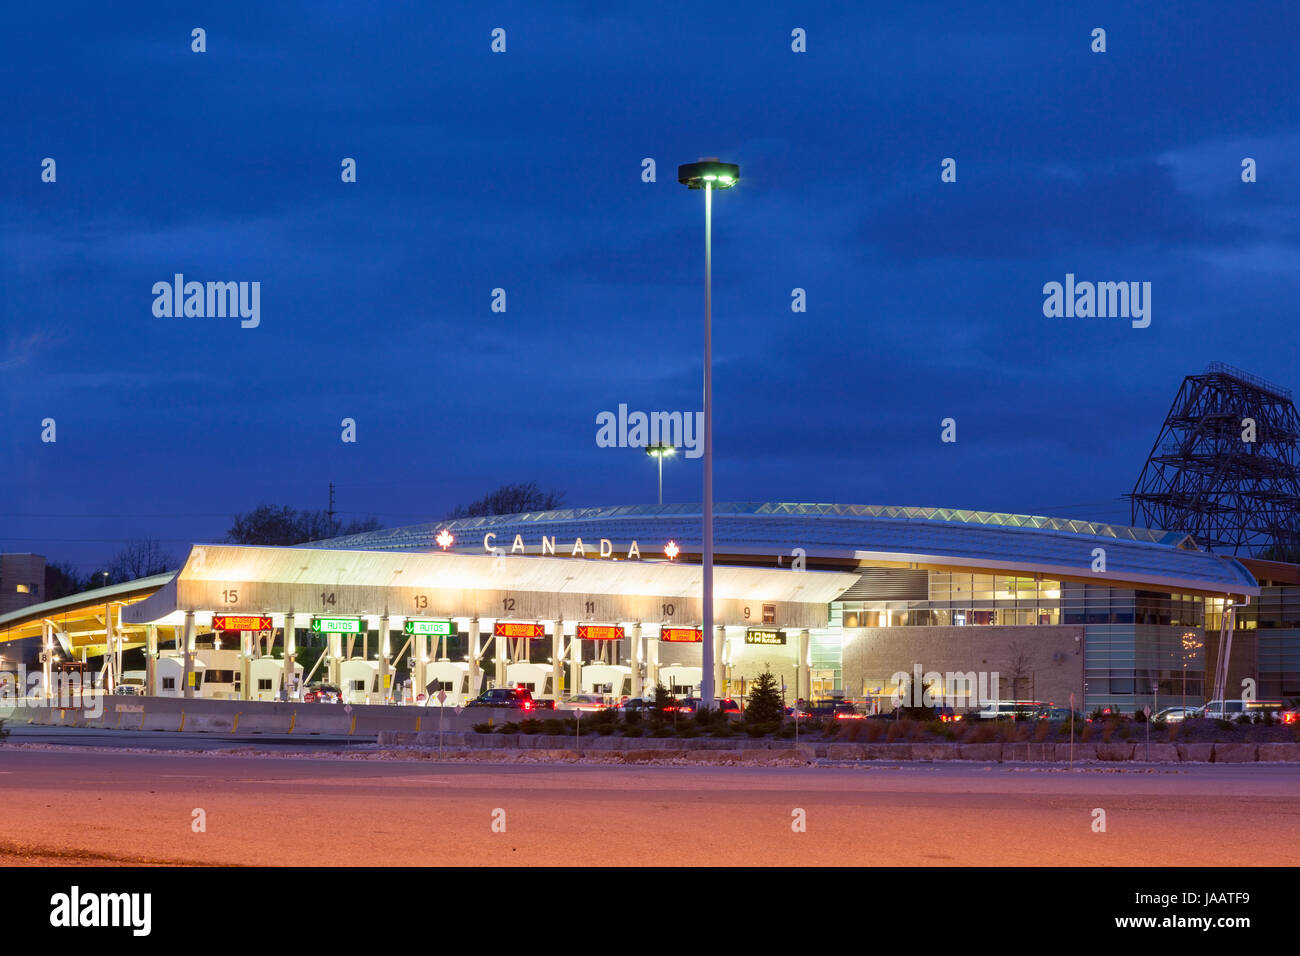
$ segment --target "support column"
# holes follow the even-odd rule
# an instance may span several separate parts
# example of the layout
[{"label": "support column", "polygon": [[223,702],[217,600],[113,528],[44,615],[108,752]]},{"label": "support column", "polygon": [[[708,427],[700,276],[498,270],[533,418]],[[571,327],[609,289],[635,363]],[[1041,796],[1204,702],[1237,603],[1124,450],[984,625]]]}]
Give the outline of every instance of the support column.
[{"label": "support column", "polygon": [[810,667],[809,663],[810,647],[810,629],[800,629],[798,640],[798,652],[796,697],[807,701],[811,701]]},{"label": "support column", "polygon": [[118,650],[112,625],[111,604],[106,602],[104,607],[106,636],[105,645],[105,676],[104,689],[107,694],[112,694],[115,688]]},{"label": "support column", "polygon": [[631,650],[628,656],[632,672],[631,698],[639,698],[643,696],[644,685],[643,668],[645,664],[645,640],[641,623],[637,622],[633,626],[631,632]]},{"label": "support column", "polygon": [[[53,626],[47,622],[42,621],[42,666],[43,694],[47,699],[51,696],[52,680],[53,647],[54,643]],[[18,693],[25,693],[27,689],[21,688]]]},{"label": "support column", "polygon": [[[720,694],[724,685],[725,672],[722,652],[726,640],[725,627],[714,625],[714,629],[712,664],[712,678],[710,685],[715,695]],[[715,706],[713,700],[702,700],[702,706],[711,707]]]},{"label": "support column", "polygon": [[157,692],[156,681],[157,677],[156,670],[156,663],[158,655],[158,632],[157,625],[147,625],[146,636],[146,671],[145,694],[149,696],[156,696]]},{"label": "support column", "polygon": [[471,698],[478,695],[481,676],[480,656],[481,652],[481,638],[479,622],[477,618],[469,618],[467,634],[469,666],[468,677],[469,681],[468,692]]},{"label": "support column", "polygon": [[570,662],[570,685],[567,690],[570,697],[581,693],[581,679],[583,642],[577,638],[575,630],[575,636],[569,641]]},{"label": "support column", "polygon": [[328,682],[335,687],[340,687],[340,661],[342,653],[342,633],[328,633]]},{"label": "support column", "polygon": [[193,697],[193,688],[191,684],[191,676],[194,671],[195,643],[195,616],[193,610],[185,612],[183,635],[183,679],[182,694],[184,698],[189,699]]},{"label": "support column", "polygon": [[294,687],[296,654],[296,634],[295,615],[293,611],[287,611],[284,616],[283,640],[284,644],[282,683],[283,698],[287,700],[293,698],[295,691]]},{"label": "support column", "polygon": [[418,703],[418,698],[423,694],[426,698],[425,703],[429,705],[427,686],[429,682],[427,675],[428,643],[427,635],[412,635],[411,654],[411,669],[413,688],[413,697]]},{"label": "support column", "polygon": [[391,696],[389,664],[390,622],[389,617],[385,614],[380,616],[379,623],[377,654],[379,661],[379,683],[378,690],[381,703],[388,703]]},{"label": "support column", "polygon": [[497,687],[508,687],[506,676],[507,670],[507,639],[499,636],[493,636],[493,645],[495,656],[495,679]]},{"label": "support column", "polygon": [[647,695],[652,696],[659,681],[659,653],[661,641],[657,637],[653,639],[647,639],[645,648],[646,656],[646,683],[644,689]]},{"label": "support column", "polygon": [[565,649],[562,621],[555,621],[552,637],[551,669],[552,679],[552,697],[557,701],[562,698],[562,684],[563,664]]},{"label": "support column", "polygon": [[240,684],[239,699],[244,700],[252,699],[252,691],[250,687],[251,675],[251,662],[254,658],[256,645],[259,638],[259,631],[240,631]]}]

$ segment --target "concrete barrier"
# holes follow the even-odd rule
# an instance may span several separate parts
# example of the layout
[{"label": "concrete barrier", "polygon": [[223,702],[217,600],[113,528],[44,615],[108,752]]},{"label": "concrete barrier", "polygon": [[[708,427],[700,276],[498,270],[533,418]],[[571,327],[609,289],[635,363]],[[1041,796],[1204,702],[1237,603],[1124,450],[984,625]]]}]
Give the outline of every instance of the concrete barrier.
[{"label": "concrete barrier", "polygon": [[295,709],[291,733],[298,735],[324,734],[329,735],[347,735],[352,732],[353,716],[346,713],[340,706],[326,704],[308,705]]},{"label": "concrete barrier", "polygon": [[187,714],[182,729],[186,732],[202,733],[207,732],[229,733],[233,731],[236,715],[230,714],[211,714],[197,713],[195,714]]},{"label": "concrete barrier", "polygon": [[1176,745],[1181,762],[1211,762],[1213,757],[1214,743],[1180,743]]},{"label": "concrete barrier", "polygon": [[978,743],[966,744],[958,744],[959,759],[968,760],[1002,762],[1003,745],[999,743]]},{"label": "concrete barrier", "polygon": [[140,729],[148,731],[161,731],[178,732],[183,729],[185,715],[183,711],[174,712],[169,709],[156,709],[146,706]]},{"label": "concrete barrier", "polygon": [[1256,762],[1257,756],[1257,745],[1253,743],[1215,743],[1213,761],[1217,763],[1245,763]]},{"label": "concrete barrier", "polygon": [[1104,762],[1113,762],[1132,761],[1136,745],[1131,742],[1111,742],[1104,742],[1088,745],[1094,752],[1094,759]]},{"label": "concrete barrier", "polygon": [[1259,762],[1300,762],[1300,744],[1292,743],[1262,743],[1258,745],[1257,758]]}]

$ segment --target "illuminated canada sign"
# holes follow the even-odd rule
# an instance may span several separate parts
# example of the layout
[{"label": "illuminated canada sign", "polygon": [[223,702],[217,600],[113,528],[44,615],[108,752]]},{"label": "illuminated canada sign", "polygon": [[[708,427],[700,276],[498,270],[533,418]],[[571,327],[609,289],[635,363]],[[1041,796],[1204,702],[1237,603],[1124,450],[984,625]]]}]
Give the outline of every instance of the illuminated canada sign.
[{"label": "illuminated canada sign", "polygon": [[[589,552],[602,558],[610,558],[614,556],[615,548],[611,539],[600,538],[595,546],[587,546],[581,538],[576,538],[568,548],[570,556],[585,557]],[[535,549],[535,553],[553,556],[557,554],[556,536],[548,536],[542,535],[539,544]],[[495,545],[496,532],[489,532],[484,535],[483,542],[484,551],[490,554],[506,553],[504,546]],[[522,534],[515,534],[508,554],[524,554],[529,553]],[[624,555],[626,560],[640,559],[641,555],[638,541],[632,540]]]}]

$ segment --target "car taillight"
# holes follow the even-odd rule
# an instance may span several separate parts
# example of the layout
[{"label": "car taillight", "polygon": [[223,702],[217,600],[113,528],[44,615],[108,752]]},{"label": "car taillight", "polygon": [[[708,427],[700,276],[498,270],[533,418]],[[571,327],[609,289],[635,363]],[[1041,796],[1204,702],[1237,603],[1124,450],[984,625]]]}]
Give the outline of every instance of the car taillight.
[{"label": "car taillight", "polygon": [[527,710],[531,710],[533,707],[533,701],[523,701],[523,709]]}]

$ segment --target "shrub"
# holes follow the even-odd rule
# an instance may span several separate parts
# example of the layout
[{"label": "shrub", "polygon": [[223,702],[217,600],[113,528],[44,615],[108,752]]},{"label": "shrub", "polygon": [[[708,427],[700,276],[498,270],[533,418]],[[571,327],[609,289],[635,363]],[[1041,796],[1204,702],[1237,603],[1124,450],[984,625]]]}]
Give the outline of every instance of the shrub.
[{"label": "shrub", "polygon": [[1235,729],[1234,723],[1230,720],[1222,718],[1217,718],[1213,721],[1219,730],[1231,731]]},{"label": "shrub", "polygon": [[550,718],[542,721],[543,733],[550,735],[562,735],[566,733],[566,721],[559,718]]},{"label": "shrub", "polygon": [[497,733],[508,734],[517,733],[519,729],[518,724],[514,722],[505,722],[497,728]]},{"label": "shrub", "polygon": [[795,729],[792,722],[782,725],[775,735],[777,738],[784,739],[793,739],[795,736]]},{"label": "shrub", "polygon": [[660,726],[653,729],[650,734],[651,737],[660,738],[675,736],[672,729],[666,726]]},{"label": "shrub", "polygon": [[638,722],[624,727],[623,732],[623,737],[633,737],[631,738],[641,737],[644,733],[644,729]]},{"label": "shrub", "polygon": [[1236,724],[1249,724],[1253,722],[1251,715],[1244,713],[1239,715],[1235,719]]},{"label": "shrub", "polygon": [[518,726],[519,732],[525,734],[538,734],[542,732],[544,726],[543,721],[533,718],[528,718],[521,721]]},{"label": "shrub", "polygon": [[694,738],[700,736],[702,730],[694,724],[687,723],[682,726],[677,735],[683,738]]},{"label": "shrub", "polygon": [[1038,720],[1033,735],[1034,742],[1042,742],[1048,737],[1053,728],[1048,720]]},{"label": "shrub", "polygon": [[888,728],[889,720],[869,719],[861,721],[851,721],[841,722],[848,724],[846,738],[850,741],[855,741],[860,733],[865,734],[867,742],[876,742],[884,735]]},{"label": "shrub", "polygon": [[712,736],[723,738],[735,736],[735,730],[730,721],[716,724],[710,731]]},{"label": "shrub", "polygon": [[485,734],[491,734],[496,728],[487,722],[481,722],[472,724],[472,728],[476,733]]},{"label": "shrub", "polygon": [[887,740],[892,741],[903,739],[909,734],[914,724],[912,720],[904,718],[892,721],[890,721],[887,736]]},{"label": "shrub", "polygon": [[597,733],[603,736],[612,735],[618,727],[611,723],[601,723],[592,728]]}]

